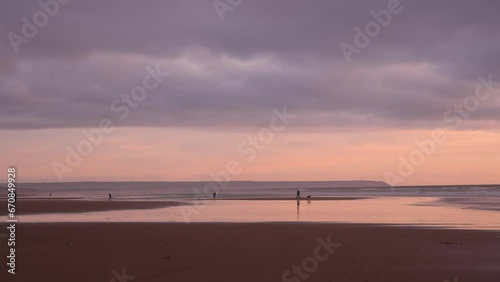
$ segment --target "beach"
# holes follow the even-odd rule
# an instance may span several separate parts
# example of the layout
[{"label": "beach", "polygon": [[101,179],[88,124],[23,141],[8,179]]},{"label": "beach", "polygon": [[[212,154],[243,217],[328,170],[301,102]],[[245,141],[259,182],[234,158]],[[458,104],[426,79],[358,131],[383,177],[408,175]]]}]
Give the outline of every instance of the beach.
[{"label": "beach", "polygon": [[[77,222],[80,217],[89,214],[136,212],[147,208],[157,213],[163,210],[177,210],[178,202],[135,202],[77,201],[64,199],[38,200],[19,200],[19,208],[24,206],[26,217],[33,215],[55,216],[62,213],[76,220],[73,222],[23,223],[24,214],[20,211],[16,234],[16,275],[1,274],[2,281],[173,281],[402,281],[500,281],[500,230],[473,230],[424,227],[412,224],[374,224],[295,221],[269,222],[146,222]],[[1,256],[0,263],[6,265],[6,256]],[[344,201],[362,203],[362,199]],[[6,246],[2,244],[2,253],[7,253]],[[5,224],[0,224],[1,230],[5,230]],[[340,208],[341,199],[335,201]],[[261,203],[270,203],[269,199]],[[123,208],[131,209],[114,211]]]},{"label": "beach", "polygon": [[[17,274],[1,281],[86,281],[114,281],[113,269],[120,273],[135,277],[132,281],[303,281],[293,274],[282,280],[282,275],[294,265],[302,266],[305,259],[313,257],[315,249],[319,246],[318,239],[340,244],[325,260],[317,263],[316,270],[311,273],[304,271],[309,276],[307,281],[443,281],[458,277],[459,281],[485,281],[498,282],[500,277],[500,240],[498,232],[426,229],[409,227],[388,227],[367,225],[272,223],[223,224],[213,223],[164,223],[56,223],[51,224],[18,224]],[[5,257],[1,256],[2,264],[5,265]],[[321,255],[327,255],[326,249]]]},{"label": "beach", "polygon": [[[17,215],[42,214],[65,213],[76,213],[118,210],[130,210],[147,209],[162,207],[176,206],[182,204],[179,202],[171,201],[167,202],[153,201],[146,202],[136,201],[84,201],[72,199],[22,199],[17,202]],[[0,216],[7,216],[7,209],[0,209]]]},{"label": "beach", "polygon": [[125,1],[13,0],[0,3],[0,168],[0,282],[402,282],[500,282],[500,105],[499,0],[400,1],[396,0],[324,1],[285,0],[277,1],[213,0],[207,1]]}]

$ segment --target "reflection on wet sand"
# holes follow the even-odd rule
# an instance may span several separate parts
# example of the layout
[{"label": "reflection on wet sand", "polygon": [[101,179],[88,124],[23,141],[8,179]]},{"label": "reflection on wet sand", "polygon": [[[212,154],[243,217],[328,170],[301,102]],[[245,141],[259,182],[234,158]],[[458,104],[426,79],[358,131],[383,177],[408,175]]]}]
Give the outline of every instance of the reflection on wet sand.
[{"label": "reflection on wet sand", "polygon": [[[322,222],[345,223],[359,223],[401,225],[411,225],[456,228],[500,230],[500,215],[499,211],[475,209],[455,204],[449,204],[439,198],[427,197],[382,197],[353,200],[337,200],[333,201],[325,200],[317,201],[313,204],[309,203],[301,209],[300,201],[286,200],[268,200],[264,201],[252,200],[233,200],[215,201],[211,200],[201,204],[198,212],[190,214],[188,222]],[[164,207],[153,209],[147,209],[78,213],[25,215],[20,218],[20,222],[166,222],[186,222],[185,218],[180,207]],[[489,200],[500,203],[500,197]],[[292,210],[295,203],[296,212]]]},{"label": "reflection on wet sand", "polygon": [[300,221],[300,198],[297,198],[297,221]]}]

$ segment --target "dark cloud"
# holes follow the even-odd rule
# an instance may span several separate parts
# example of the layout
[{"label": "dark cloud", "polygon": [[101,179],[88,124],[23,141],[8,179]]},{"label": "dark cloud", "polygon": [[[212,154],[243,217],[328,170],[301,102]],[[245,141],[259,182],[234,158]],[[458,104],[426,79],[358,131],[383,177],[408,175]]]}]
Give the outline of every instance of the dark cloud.
[{"label": "dark cloud", "polygon": [[[0,44],[0,128],[31,128],[94,127],[102,117],[112,117],[119,126],[192,126],[203,127],[226,126],[259,126],[266,123],[273,108],[286,106],[300,117],[293,125],[308,127],[341,126],[411,127],[432,127],[448,108],[474,92],[478,76],[492,74],[494,79],[500,81],[500,39],[498,35],[500,2],[483,0],[402,1],[403,12],[393,16],[390,24],[358,55],[348,65],[339,47],[342,41],[353,45],[354,27],[362,27],[373,18],[369,11],[385,9],[389,1],[322,1],[282,0],[277,1],[245,0],[221,22],[210,1],[73,1],[60,8],[60,12],[15,54],[7,37],[9,31],[21,35],[22,16],[29,18],[40,8],[35,1],[3,1],[0,5],[0,30],[3,40]],[[147,67],[157,64],[172,74],[123,120],[109,108],[114,100],[141,83]],[[496,123],[500,118],[500,98],[494,97],[482,104],[472,117],[478,125]]]}]

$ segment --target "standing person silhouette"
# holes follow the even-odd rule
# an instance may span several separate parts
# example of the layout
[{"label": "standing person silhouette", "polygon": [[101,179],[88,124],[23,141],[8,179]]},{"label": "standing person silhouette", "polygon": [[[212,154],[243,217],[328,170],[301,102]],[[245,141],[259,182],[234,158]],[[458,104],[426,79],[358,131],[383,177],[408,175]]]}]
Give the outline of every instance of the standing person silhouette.
[{"label": "standing person silhouette", "polygon": [[300,199],[300,192],[298,188],[297,191],[297,197],[295,198]]},{"label": "standing person silhouette", "polygon": [[109,201],[111,201],[112,196],[113,195],[109,194]]}]

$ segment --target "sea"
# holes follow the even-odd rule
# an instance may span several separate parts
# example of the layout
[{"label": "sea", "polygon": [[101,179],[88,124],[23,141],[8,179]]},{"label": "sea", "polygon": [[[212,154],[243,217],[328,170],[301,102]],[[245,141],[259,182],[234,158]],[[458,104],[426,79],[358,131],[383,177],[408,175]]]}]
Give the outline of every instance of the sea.
[{"label": "sea", "polygon": [[[262,182],[243,181],[237,182],[91,182],[65,183],[18,183],[18,200],[29,199],[60,199],[108,202],[108,194],[112,194],[112,201],[155,201],[176,202],[176,205],[157,208],[95,211],[89,210],[74,213],[58,212],[25,214],[19,217],[19,222],[28,223],[71,222],[183,222],[187,223],[196,222],[228,223],[237,222],[262,222],[371,224],[415,226],[435,228],[479,229],[500,232],[500,185],[457,185],[392,187],[375,182]],[[301,193],[302,200],[296,199],[297,188]],[[215,190],[218,199],[213,199],[212,194]]]},{"label": "sea", "polygon": [[379,186],[380,182],[316,182],[264,182],[244,181],[220,182],[70,182],[48,183],[18,183],[17,190],[18,194],[24,198],[46,198],[51,196],[55,198],[71,198],[89,200],[107,199],[108,194],[112,194],[114,200],[165,200],[169,199],[184,200],[203,198],[212,198],[212,193],[217,192],[217,198],[232,199],[230,198],[282,198],[295,197],[297,188],[301,192],[301,196],[322,197],[362,197],[366,196],[373,197],[415,197],[500,197],[500,185],[452,185],[430,186],[402,186],[392,187],[387,185]]}]

